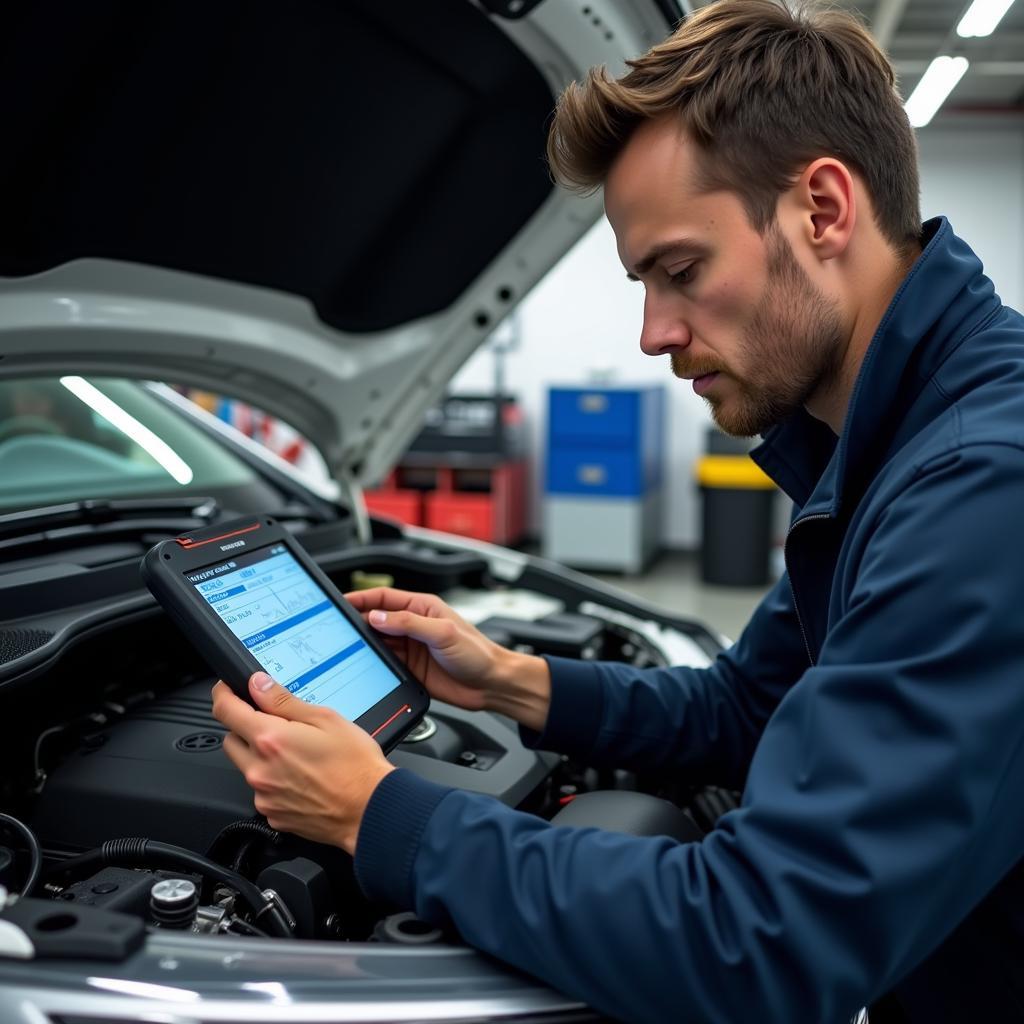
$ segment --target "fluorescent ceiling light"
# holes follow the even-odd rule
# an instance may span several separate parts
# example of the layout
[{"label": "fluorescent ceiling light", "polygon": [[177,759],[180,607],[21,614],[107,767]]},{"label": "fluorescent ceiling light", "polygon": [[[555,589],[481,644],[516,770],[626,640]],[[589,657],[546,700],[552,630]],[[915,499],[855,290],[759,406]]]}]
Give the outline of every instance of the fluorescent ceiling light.
[{"label": "fluorescent ceiling light", "polygon": [[926,126],[966,71],[969,65],[968,59],[961,57],[940,56],[933,60],[904,106],[912,126],[917,128]]},{"label": "fluorescent ceiling light", "polygon": [[59,379],[61,384],[84,403],[141,447],[151,456],[181,485],[186,485],[193,480],[193,472],[180,456],[171,449],[169,445],[85,379],[78,376],[66,376]]},{"label": "fluorescent ceiling light", "polygon": [[975,0],[957,25],[957,34],[962,37],[977,37],[990,35],[1011,5],[1014,0]]}]

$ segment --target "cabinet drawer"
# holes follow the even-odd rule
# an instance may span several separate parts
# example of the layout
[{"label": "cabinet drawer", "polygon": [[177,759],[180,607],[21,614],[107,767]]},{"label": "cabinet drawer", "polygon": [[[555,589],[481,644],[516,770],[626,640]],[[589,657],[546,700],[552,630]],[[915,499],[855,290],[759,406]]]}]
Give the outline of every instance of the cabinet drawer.
[{"label": "cabinet drawer", "polygon": [[643,464],[638,452],[567,448],[557,448],[548,452],[547,493],[637,496],[645,491]]},{"label": "cabinet drawer", "polygon": [[495,500],[488,495],[434,493],[426,495],[424,522],[425,527],[493,543],[495,539]]},{"label": "cabinet drawer", "polygon": [[421,495],[418,491],[382,491],[365,491],[365,500],[368,509],[371,513],[395,519],[408,525],[422,526]]},{"label": "cabinet drawer", "polygon": [[628,390],[618,391],[603,389],[552,389],[550,393],[549,418],[549,437],[552,445],[564,443],[603,443],[613,447],[624,447],[636,442],[640,434],[640,414],[641,392]]}]

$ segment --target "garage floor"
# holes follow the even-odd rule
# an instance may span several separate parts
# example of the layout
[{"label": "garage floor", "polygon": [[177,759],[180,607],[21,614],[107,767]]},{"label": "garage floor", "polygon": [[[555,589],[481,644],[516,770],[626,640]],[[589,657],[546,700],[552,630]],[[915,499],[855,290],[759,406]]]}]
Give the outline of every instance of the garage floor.
[{"label": "garage floor", "polygon": [[737,588],[705,585],[700,581],[697,555],[676,552],[662,555],[654,561],[647,571],[640,575],[608,574],[590,573],[596,577],[673,611],[677,614],[694,618],[732,639],[737,638],[757,604],[769,588]]}]

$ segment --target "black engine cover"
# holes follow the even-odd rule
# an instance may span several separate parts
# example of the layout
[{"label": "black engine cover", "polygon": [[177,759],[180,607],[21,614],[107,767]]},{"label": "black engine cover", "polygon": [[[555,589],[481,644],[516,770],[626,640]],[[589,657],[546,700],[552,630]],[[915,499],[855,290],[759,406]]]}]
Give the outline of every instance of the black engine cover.
[{"label": "black engine cover", "polygon": [[199,682],[137,710],[83,744],[52,771],[36,805],[31,823],[43,844],[52,848],[86,850],[114,837],[137,836],[179,845],[203,853],[225,824],[254,815],[253,793],[221,748],[226,730],[211,716],[210,684]]}]

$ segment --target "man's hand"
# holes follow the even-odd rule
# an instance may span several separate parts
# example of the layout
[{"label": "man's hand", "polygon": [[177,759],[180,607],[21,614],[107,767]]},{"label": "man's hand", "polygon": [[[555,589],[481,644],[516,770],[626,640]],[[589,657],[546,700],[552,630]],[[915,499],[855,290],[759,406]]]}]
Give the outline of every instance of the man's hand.
[{"label": "man's hand", "polygon": [[259,711],[242,700],[221,680],[213,688],[213,715],[232,732],[224,740],[224,750],[255,792],[254,806],[274,828],[354,852],[363,814],[376,785],[395,767],[387,762],[379,745],[365,731],[329,709],[303,702],[262,672],[254,673],[248,687]]},{"label": "man's hand", "polygon": [[497,666],[509,652],[492,641],[464,620],[436,596],[385,588],[346,593],[346,598],[423,684],[433,696],[469,710],[482,710],[485,706],[485,689]]},{"label": "man's hand", "polygon": [[550,704],[550,673],[543,659],[507,650],[488,638],[436,596],[387,588],[376,588],[344,595],[433,697],[469,710],[492,710],[501,712],[538,731],[542,730]]}]

